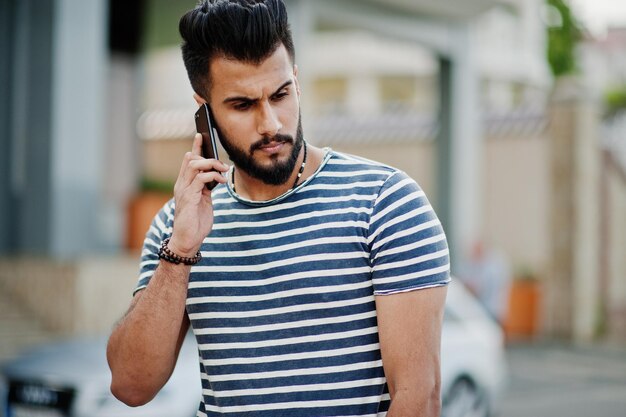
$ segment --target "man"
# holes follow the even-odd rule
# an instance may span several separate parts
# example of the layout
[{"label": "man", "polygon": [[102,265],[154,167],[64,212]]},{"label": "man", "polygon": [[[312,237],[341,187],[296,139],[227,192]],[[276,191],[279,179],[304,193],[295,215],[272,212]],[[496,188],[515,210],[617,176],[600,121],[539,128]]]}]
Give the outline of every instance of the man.
[{"label": "man", "polygon": [[476,240],[470,249],[468,260],[462,269],[459,277],[479,300],[488,312],[502,327],[505,323],[508,306],[508,301],[511,283],[511,276],[509,264],[504,253],[485,244],[480,240]]},{"label": "man", "polygon": [[[198,104],[209,103],[219,130],[219,137],[235,167],[200,157],[201,139],[197,134],[191,151],[185,155],[171,201],[158,213],[145,239],[139,282],[130,309],[111,334],[107,354],[112,373],[111,391],[129,406],[149,402],[171,375],[183,339],[190,324],[198,343],[203,393],[197,416],[247,415],[262,416],[438,416],[440,407],[439,376],[439,342],[449,265],[447,244],[441,226],[426,198],[415,182],[396,169],[306,144],[300,121],[298,70],[283,0],[204,1],[180,19],[183,57]],[[221,183],[210,193],[204,185],[214,180]]]}]

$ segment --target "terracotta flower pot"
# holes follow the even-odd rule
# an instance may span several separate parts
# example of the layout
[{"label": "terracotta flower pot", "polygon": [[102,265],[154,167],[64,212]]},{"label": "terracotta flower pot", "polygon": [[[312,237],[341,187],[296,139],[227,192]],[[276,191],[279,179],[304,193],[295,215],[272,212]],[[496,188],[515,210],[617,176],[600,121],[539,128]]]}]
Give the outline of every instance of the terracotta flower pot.
[{"label": "terracotta flower pot", "polygon": [[126,244],[128,249],[133,251],[140,250],[142,247],[145,235],[155,215],[172,196],[168,193],[151,191],[149,192],[143,192],[132,198],[128,205],[127,220],[127,225]]},{"label": "terracotta flower pot", "polygon": [[540,284],[535,280],[514,280],[510,290],[507,316],[504,325],[505,332],[508,340],[530,339],[536,336],[538,328],[539,310],[541,298]]}]

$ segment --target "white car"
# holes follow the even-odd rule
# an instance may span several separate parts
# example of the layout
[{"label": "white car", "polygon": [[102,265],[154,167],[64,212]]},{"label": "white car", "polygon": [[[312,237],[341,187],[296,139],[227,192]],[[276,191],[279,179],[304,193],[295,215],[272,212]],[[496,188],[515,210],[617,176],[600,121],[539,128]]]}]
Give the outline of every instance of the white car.
[{"label": "white car", "polygon": [[177,365],[169,381],[151,402],[143,406],[134,408],[127,406],[116,399],[110,392],[111,375],[106,359],[106,337],[87,339],[77,339],[60,343],[54,343],[37,348],[11,361],[4,366],[0,375],[0,417],[195,417],[201,394],[200,376],[196,345],[191,333],[183,344]]},{"label": "white car", "polygon": [[[111,375],[105,358],[106,338],[87,340],[83,339],[46,345],[24,354],[4,365],[0,377],[0,417],[195,417],[201,393],[197,351],[193,336],[189,335],[182,348],[176,370],[167,384],[152,401],[144,406],[133,408],[126,406],[113,397],[109,390]],[[497,401],[505,382],[505,367],[502,331],[460,283],[454,281],[449,287],[442,337],[442,385],[443,417],[486,417],[497,408]]]},{"label": "white car", "polygon": [[495,414],[498,408],[498,402],[507,384],[508,376],[504,345],[504,334],[500,327],[460,282],[452,281],[448,293],[442,333],[441,359],[442,387],[442,417],[485,417]]}]

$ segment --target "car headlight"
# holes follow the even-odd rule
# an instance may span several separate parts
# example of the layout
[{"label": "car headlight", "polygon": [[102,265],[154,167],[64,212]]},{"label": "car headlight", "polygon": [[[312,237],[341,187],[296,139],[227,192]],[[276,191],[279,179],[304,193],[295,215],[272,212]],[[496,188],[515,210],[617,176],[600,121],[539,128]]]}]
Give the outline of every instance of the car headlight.
[{"label": "car headlight", "polygon": [[8,392],[9,388],[8,383],[8,379],[2,374],[0,374],[0,417],[6,417],[6,414],[8,406]]}]

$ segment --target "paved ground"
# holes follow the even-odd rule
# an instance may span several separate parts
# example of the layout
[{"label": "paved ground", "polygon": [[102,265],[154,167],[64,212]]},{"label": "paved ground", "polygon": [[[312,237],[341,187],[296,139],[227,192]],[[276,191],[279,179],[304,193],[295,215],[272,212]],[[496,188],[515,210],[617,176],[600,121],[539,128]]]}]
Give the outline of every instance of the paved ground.
[{"label": "paved ground", "polygon": [[[510,384],[504,396],[499,417],[626,417],[626,346],[609,348],[600,346],[588,347],[574,347],[563,344],[553,344],[542,343],[529,345],[514,345],[508,349],[508,359],[510,366]],[[0,290],[0,362],[16,355],[25,348],[58,338],[44,329],[32,315],[20,308],[18,303]]]},{"label": "paved ground", "polygon": [[519,345],[509,348],[509,358],[511,376],[510,385],[504,397],[500,417],[626,417],[626,346],[618,347],[577,347],[553,344],[537,344],[535,345]]},{"label": "paved ground", "polygon": [[44,328],[34,316],[22,308],[17,301],[10,297],[0,287],[0,363],[3,361],[13,357],[31,346],[36,345],[58,338]]}]

